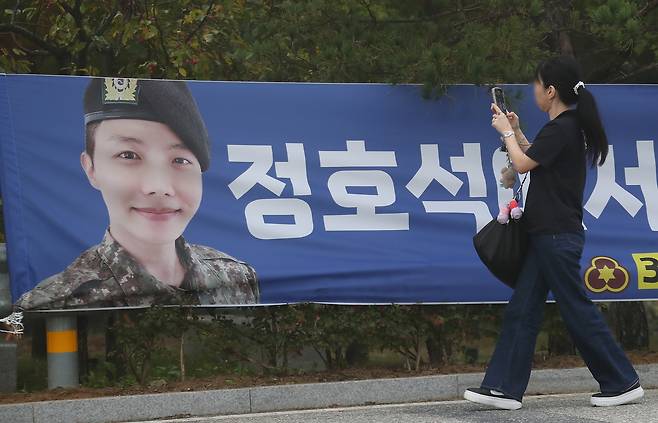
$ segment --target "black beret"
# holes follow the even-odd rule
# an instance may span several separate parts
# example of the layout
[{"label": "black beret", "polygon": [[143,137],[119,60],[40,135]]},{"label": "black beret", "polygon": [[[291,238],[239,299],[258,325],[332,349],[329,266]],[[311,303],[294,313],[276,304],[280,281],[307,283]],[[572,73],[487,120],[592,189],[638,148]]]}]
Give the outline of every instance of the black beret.
[{"label": "black beret", "polygon": [[87,86],[84,97],[84,117],[85,125],[97,121],[108,119],[138,119],[154,121],[165,124],[174,132],[196,157],[203,172],[209,167],[210,158],[208,133],[196,103],[185,81],[136,79],[132,78],[92,78]]}]

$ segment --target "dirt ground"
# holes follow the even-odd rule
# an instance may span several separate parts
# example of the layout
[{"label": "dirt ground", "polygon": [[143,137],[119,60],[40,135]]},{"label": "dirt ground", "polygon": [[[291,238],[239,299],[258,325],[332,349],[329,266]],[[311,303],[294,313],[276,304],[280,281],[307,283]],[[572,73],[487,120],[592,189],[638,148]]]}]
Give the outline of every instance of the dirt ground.
[{"label": "dirt ground", "polygon": [[[199,378],[183,381],[154,383],[148,387],[139,387],[121,388],[117,387],[99,388],[58,389],[46,391],[27,393],[0,394],[0,404],[56,400],[62,400],[108,396],[144,394],[167,392],[183,392],[270,385],[325,382],[368,379],[419,376],[460,373],[481,372],[486,367],[483,363],[472,365],[448,365],[433,369],[425,369],[418,372],[411,372],[401,369],[373,368],[357,368],[331,372],[327,371],[280,376],[252,376],[220,375],[210,378]],[[569,368],[585,366],[579,355],[551,357],[545,360],[535,357],[534,369],[553,368]],[[658,363],[658,352],[636,351],[631,351],[626,353],[634,364]]]}]

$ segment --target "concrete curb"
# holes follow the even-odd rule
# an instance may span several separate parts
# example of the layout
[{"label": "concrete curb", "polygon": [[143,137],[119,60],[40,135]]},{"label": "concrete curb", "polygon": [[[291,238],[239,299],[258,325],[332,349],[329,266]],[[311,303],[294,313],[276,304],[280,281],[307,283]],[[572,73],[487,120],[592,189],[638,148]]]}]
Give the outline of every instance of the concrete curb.
[{"label": "concrete curb", "polygon": [[[0,421],[18,423],[99,423],[157,419],[176,416],[205,416],[341,406],[431,401],[461,398],[464,389],[470,386],[479,386],[484,374],[479,373],[460,374],[304,384],[281,385],[193,392],[181,392],[127,396],[0,405]],[[533,370],[526,394],[548,394],[586,392],[597,392],[598,385],[587,368]],[[658,364],[635,366],[644,388],[658,388]]]}]

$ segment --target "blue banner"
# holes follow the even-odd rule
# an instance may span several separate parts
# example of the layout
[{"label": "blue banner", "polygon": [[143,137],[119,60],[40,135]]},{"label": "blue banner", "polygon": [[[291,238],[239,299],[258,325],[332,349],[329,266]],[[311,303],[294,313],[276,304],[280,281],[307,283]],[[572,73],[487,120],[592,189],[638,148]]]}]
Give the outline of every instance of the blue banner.
[{"label": "blue banner", "polygon": [[[206,82],[187,81],[210,139],[210,167],[202,174],[203,192],[200,204],[184,231],[185,241],[227,254],[257,273],[258,303],[321,302],[341,303],[492,302],[508,301],[512,291],[493,277],[481,263],[473,248],[472,235],[498,214],[499,204],[512,198],[512,190],[499,187],[499,172],[507,163],[497,133],[490,127],[490,93],[486,87],[455,85],[439,100],[424,100],[416,85]],[[1,186],[13,301],[48,278],[61,273],[84,252],[102,242],[112,214],[106,193],[92,186],[79,157],[85,149],[84,94],[91,78],[29,75],[0,76]],[[588,85],[597,99],[612,149],[604,166],[588,170],[585,198],[586,244],[582,261],[583,282],[594,300],[658,299],[658,192],[656,162],[658,85]],[[530,85],[502,86],[530,141],[549,118],[535,107]],[[229,300],[222,303],[249,303]]]}]

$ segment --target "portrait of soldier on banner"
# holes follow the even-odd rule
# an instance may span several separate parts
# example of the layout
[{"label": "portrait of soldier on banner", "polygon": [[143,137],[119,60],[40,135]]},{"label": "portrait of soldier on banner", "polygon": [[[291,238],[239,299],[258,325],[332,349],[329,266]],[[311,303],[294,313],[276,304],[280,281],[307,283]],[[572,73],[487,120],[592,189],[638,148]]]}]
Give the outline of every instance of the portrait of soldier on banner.
[{"label": "portrait of soldier on banner", "polygon": [[23,310],[181,305],[255,304],[259,302],[259,282],[254,268],[247,263],[210,247],[188,243],[182,235],[199,208],[202,197],[202,175],[210,166],[210,142],[206,126],[186,82],[149,80],[126,78],[91,78],[84,94],[85,143],[80,162],[89,183],[100,193],[107,208],[109,223],[99,244],[87,249],[64,270],[40,282],[36,287],[22,295],[15,304],[17,309]]}]

